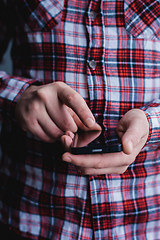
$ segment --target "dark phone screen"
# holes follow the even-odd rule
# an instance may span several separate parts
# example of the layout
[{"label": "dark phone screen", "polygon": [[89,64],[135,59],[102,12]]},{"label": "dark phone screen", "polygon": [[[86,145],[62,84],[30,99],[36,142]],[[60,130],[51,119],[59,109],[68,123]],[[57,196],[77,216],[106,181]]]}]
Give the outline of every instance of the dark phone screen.
[{"label": "dark phone screen", "polygon": [[118,139],[118,138],[113,137],[115,138],[109,139],[107,137],[107,132],[103,130],[104,131],[92,131],[80,132],[76,133],[74,139],[73,144],[71,148],[71,153],[76,154],[85,154],[102,153],[117,152],[122,151],[122,146]]}]

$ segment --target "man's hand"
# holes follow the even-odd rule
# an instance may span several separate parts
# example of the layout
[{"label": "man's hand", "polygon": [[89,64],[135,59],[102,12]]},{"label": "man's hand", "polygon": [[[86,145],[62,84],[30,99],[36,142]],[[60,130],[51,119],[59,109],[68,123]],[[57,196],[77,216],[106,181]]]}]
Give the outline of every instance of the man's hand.
[{"label": "man's hand", "polygon": [[76,132],[79,127],[83,129],[100,129],[99,125],[96,123],[94,118],[91,112],[83,98],[75,91],[64,83],[62,82],[55,82],[57,83],[46,84],[48,85],[36,86],[32,85],[27,89],[24,92],[17,103],[15,113],[18,121],[23,130],[28,131],[42,140],[48,142],[53,142],[58,139],[67,131]]},{"label": "man's hand", "polygon": [[[134,109],[127,112],[122,118],[119,123],[117,128],[117,132],[122,141],[123,151],[116,153],[99,154],[85,155],[73,155],[67,152],[62,156],[63,161],[69,162],[75,165],[82,174],[87,175],[113,174],[121,174],[125,172],[128,167],[135,159],[145,144],[147,140],[149,133],[149,124],[147,118],[145,114],[142,110]],[[64,136],[62,141],[66,142],[66,146],[68,147],[69,143],[67,135],[66,140]],[[71,144],[71,139],[70,142]]]}]

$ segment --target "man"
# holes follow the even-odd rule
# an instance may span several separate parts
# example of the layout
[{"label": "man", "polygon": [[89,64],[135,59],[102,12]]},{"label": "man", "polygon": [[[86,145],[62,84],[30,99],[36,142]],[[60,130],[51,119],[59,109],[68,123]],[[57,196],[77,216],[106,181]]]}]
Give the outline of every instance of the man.
[{"label": "man", "polygon": [[[9,76],[5,73],[1,72],[1,119],[2,123],[1,140],[2,147],[1,182],[1,190],[0,218],[2,225],[21,238],[34,239],[141,239],[158,239],[160,235],[160,170],[159,166],[160,154],[160,102],[159,31],[160,27],[159,20],[160,5],[159,1],[118,0],[74,1],[76,0],[16,1],[2,1],[0,20],[0,42],[2,55],[10,38],[13,38],[12,56],[13,60],[13,76]],[[68,152],[62,153],[62,145],[67,148],[72,143],[73,135],[79,128],[85,131],[100,129],[100,125],[106,129],[108,138],[115,138],[114,129],[122,141],[123,151],[116,153],[88,155],[74,155]]]}]

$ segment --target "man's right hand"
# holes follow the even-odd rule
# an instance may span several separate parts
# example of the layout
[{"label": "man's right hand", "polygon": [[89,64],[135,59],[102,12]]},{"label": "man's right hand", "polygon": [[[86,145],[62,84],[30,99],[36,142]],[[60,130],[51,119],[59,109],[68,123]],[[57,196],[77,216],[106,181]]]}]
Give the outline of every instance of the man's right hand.
[{"label": "man's right hand", "polygon": [[18,121],[23,130],[30,132],[42,140],[48,142],[53,142],[60,138],[66,131],[76,132],[78,128],[89,130],[97,130],[101,127],[96,123],[93,115],[87,105],[84,99],[79,94],[66,84],[62,82],[56,82],[50,84],[39,86],[32,85],[24,91],[17,103],[15,113]]}]

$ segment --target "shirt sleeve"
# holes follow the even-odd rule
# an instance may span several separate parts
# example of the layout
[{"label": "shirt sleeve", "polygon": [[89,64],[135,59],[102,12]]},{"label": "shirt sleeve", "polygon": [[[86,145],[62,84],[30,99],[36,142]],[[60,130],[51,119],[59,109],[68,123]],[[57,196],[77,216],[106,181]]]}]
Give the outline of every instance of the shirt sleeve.
[{"label": "shirt sleeve", "polygon": [[[24,90],[32,84],[38,83],[37,82],[37,80],[29,79],[17,76],[11,76],[6,73],[7,72],[0,71],[0,120],[2,121],[3,117],[2,117],[6,112],[7,114],[7,109],[16,102]],[[10,41],[12,38],[14,33],[14,29],[15,25],[14,16],[12,16],[12,6],[11,1],[2,0],[1,2],[0,0],[0,61],[1,61]]]},{"label": "shirt sleeve", "polygon": [[142,108],[141,108],[145,113],[149,122],[150,128],[150,130],[147,145],[150,144],[153,146],[151,147],[159,147],[160,145],[160,99],[155,99],[157,100],[154,100],[150,103],[149,103]]}]

